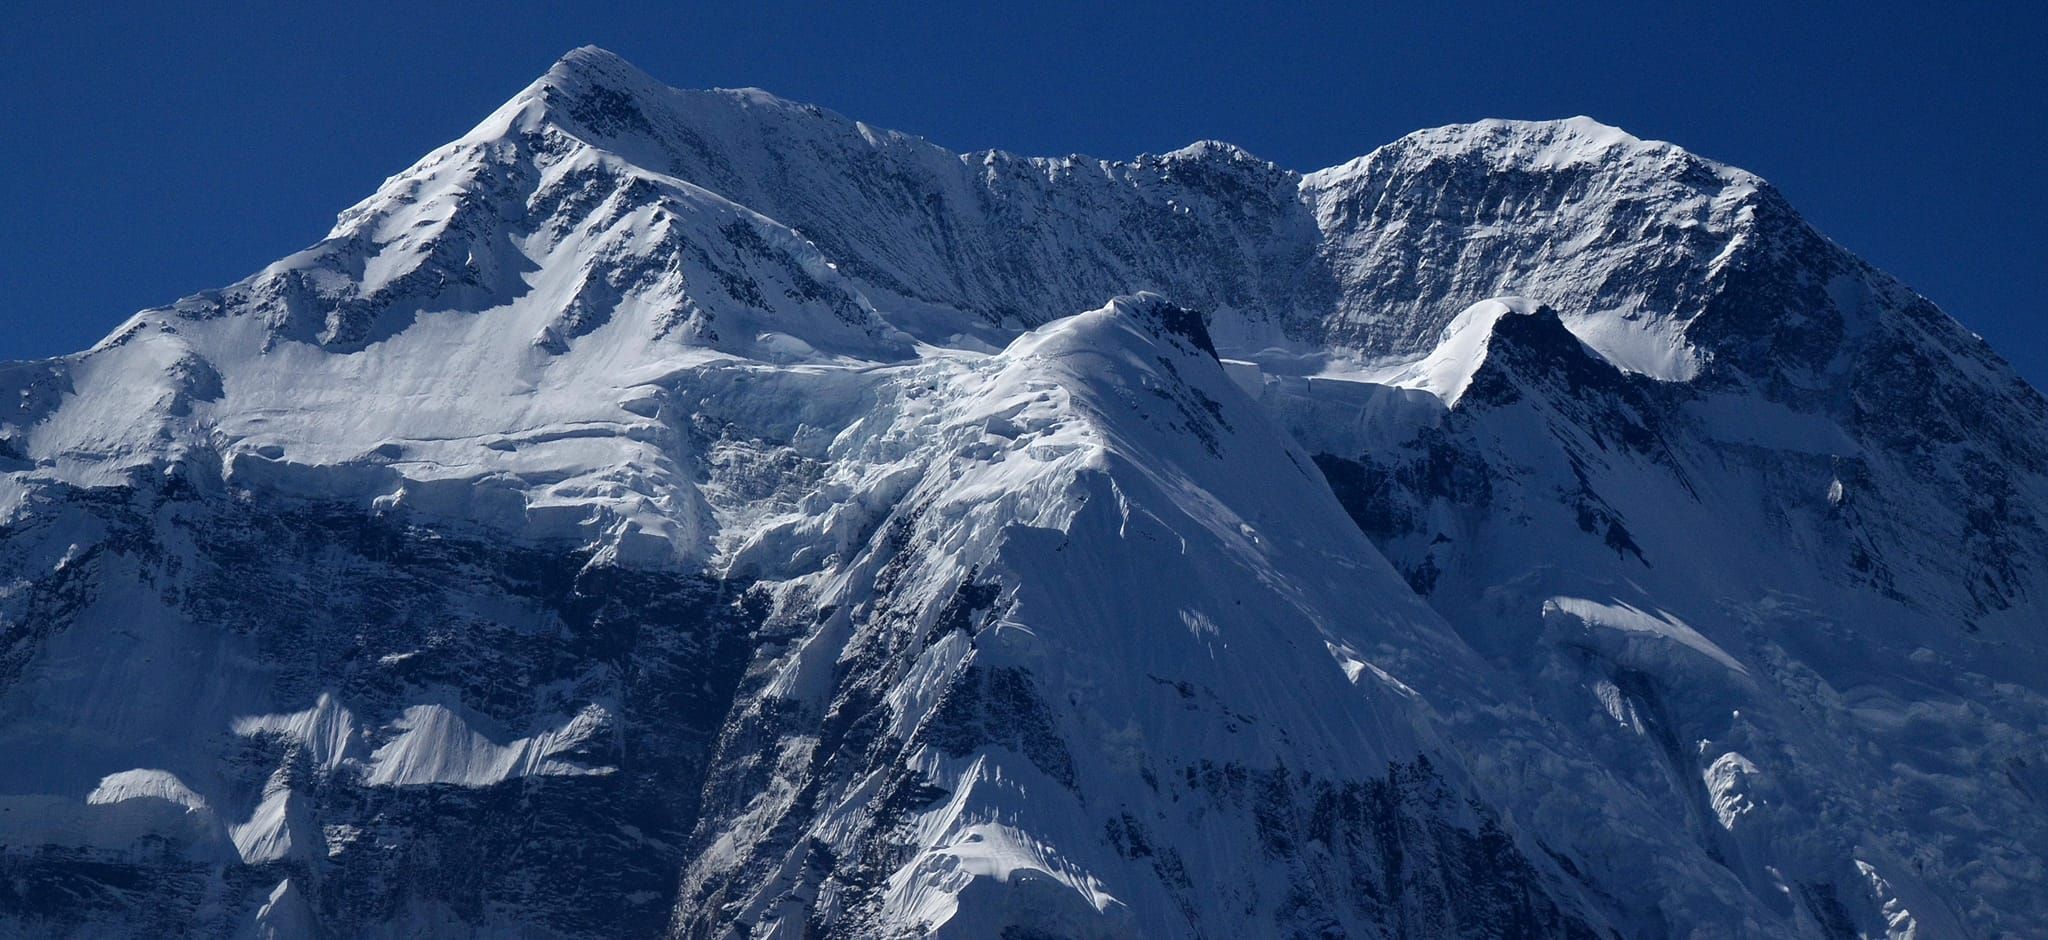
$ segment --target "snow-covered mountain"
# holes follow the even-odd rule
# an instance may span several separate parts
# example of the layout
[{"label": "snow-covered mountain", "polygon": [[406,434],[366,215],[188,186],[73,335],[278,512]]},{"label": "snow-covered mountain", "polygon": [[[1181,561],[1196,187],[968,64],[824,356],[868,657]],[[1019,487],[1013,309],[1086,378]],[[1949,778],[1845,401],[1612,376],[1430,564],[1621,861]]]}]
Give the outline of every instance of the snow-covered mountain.
[{"label": "snow-covered mountain", "polygon": [[0,368],[0,746],[0,920],[0,934],[102,936],[753,936],[2022,937],[2048,932],[2048,402],[1939,309],[1817,234],[1760,178],[1587,120],[1481,123],[1419,132],[1344,165],[1302,176],[1213,141],[1125,162],[959,153],[757,91],[670,90],[603,50],[579,49],[477,126],[342,214],[329,238],[234,285],[140,313],[89,352]]}]

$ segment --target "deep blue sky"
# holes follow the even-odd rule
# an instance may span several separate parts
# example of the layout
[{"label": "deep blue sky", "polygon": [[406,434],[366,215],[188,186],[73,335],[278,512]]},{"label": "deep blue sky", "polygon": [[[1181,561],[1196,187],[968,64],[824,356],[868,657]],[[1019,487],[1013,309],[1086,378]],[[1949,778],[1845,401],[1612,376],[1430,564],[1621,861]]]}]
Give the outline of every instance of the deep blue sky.
[{"label": "deep blue sky", "polygon": [[1391,7],[1152,4],[695,5],[563,3],[462,8],[421,3],[169,5],[81,12],[72,5],[15,2],[0,11],[0,359],[59,354],[87,346],[132,311],[235,280],[323,235],[335,214],[428,150],[459,135],[577,44],[603,44],[676,86],[754,85],[958,148],[1121,157],[1219,137],[1298,170],[1338,163],[1416,128],[1486,117],[1550,118],[1581,113],[1757,171],[1778,184],[1824,231],[1930,296],[2012,359],[2037,387],[2048,387],[2048,339],[2039,284],[2048,259],[2048,16],[2029,4],[1405,4]]}]

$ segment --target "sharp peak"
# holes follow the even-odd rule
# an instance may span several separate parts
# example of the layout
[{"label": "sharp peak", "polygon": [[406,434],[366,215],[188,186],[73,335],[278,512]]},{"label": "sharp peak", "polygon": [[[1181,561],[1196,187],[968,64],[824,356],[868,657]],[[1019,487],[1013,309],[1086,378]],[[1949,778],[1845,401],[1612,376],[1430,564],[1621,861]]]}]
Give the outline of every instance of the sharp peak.
[{"label": "sharp peak", "polygon": [[645,79],[649,78],[646,73],[633,65],[621,55],[596,45],[584,45],[570,50],[559,57],[552,67],[548,70],[547,75],[565,77],[589,75],[631,75]]},{"label": "sharp peak", "polygon": [[586,45],[571,50],[559,57],[549,69],[529,86],[527,94],[549,90],[573,98],[583,97],[600,90],[631,95],[668,93],[674,90],[616,53],[594,45]]},{"label": "sharp peak", "polygon": [[842,116],[820,106],[783,97],[757,87],[678,88],[667,84],[616,53],[593,44],[570,49],[513,101],[536,99],[551,103],[559,100],[582,101],[597,95],[677,103],[692,100],[717,100],[743,107],[761,107],[845,120]]},{"label": "sharp peak", "polygon": [[1579,337],[1550,305],[1522,297],[1498,297],[1472,305],[1447,328],[1437,349],[1422,361],[1422,371],[1437,387],[1432,388],[1448,406],[1457,407],[1470,391],[1479,390],[1478,400],[1502,404],[1519,397],[1511,389],[1530,380],[1564,382],[1569,389],[1608,387],[1627,382],[1625,370]]},{"label": "sharp peak", "polygon": [[1154,338],[1170,342],[1179,341],[1215,360],[1219,356],[1207,328],[1206,320],[1201,313],[1179,305],[1160,294],[1149,291],[1140,291],[1136,293],[1116,296],[1096,312],[1106,319],[1135,323]]}]

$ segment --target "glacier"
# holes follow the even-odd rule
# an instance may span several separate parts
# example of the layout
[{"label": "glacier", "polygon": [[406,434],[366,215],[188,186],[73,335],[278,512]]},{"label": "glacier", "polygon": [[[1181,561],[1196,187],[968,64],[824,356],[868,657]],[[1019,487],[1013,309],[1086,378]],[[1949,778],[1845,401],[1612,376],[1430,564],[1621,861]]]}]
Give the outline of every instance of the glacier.
[{"label": "glacier", "polygon": [[2047,401],[1964,326],[1814,230],[1766,180],[1591,120],[1489,121],[1417,132],[1343,165],[1301,175],[1218,141],[1124,161],[957,152],[759,90],[672,90],[607,51],[586,47],[339,217],[329,237],[235,284],[138,313],[87,352],[0,368],[0,747],[26,758],[0,764],[0,934],[29,936],[2000,937],[2048,932]]}]

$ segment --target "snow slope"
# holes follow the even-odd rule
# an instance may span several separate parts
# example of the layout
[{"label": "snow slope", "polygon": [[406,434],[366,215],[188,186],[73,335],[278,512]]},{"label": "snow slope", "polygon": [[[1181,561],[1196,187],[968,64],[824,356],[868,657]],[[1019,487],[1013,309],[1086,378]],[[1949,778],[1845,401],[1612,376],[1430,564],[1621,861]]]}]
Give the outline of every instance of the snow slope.
[{"label": "snow slope", "polygon": [[603,50],[584,49],[340,217],[328,238],[236,284],[138,314],[91,351],[0,372],[0,747],[43,757],[0,767],[0,930],[34,935],[1059,936],[2025,936],[2048,929],[2043,579],[2048,569],[2048,404],[1952,319],[1812,231],[1764,181],[1588,120],[1480,123],[1419,132],[1345,165],[1301,176],[1214,141],[1125,162],[956,152],[754,90],[670,90]]}]

